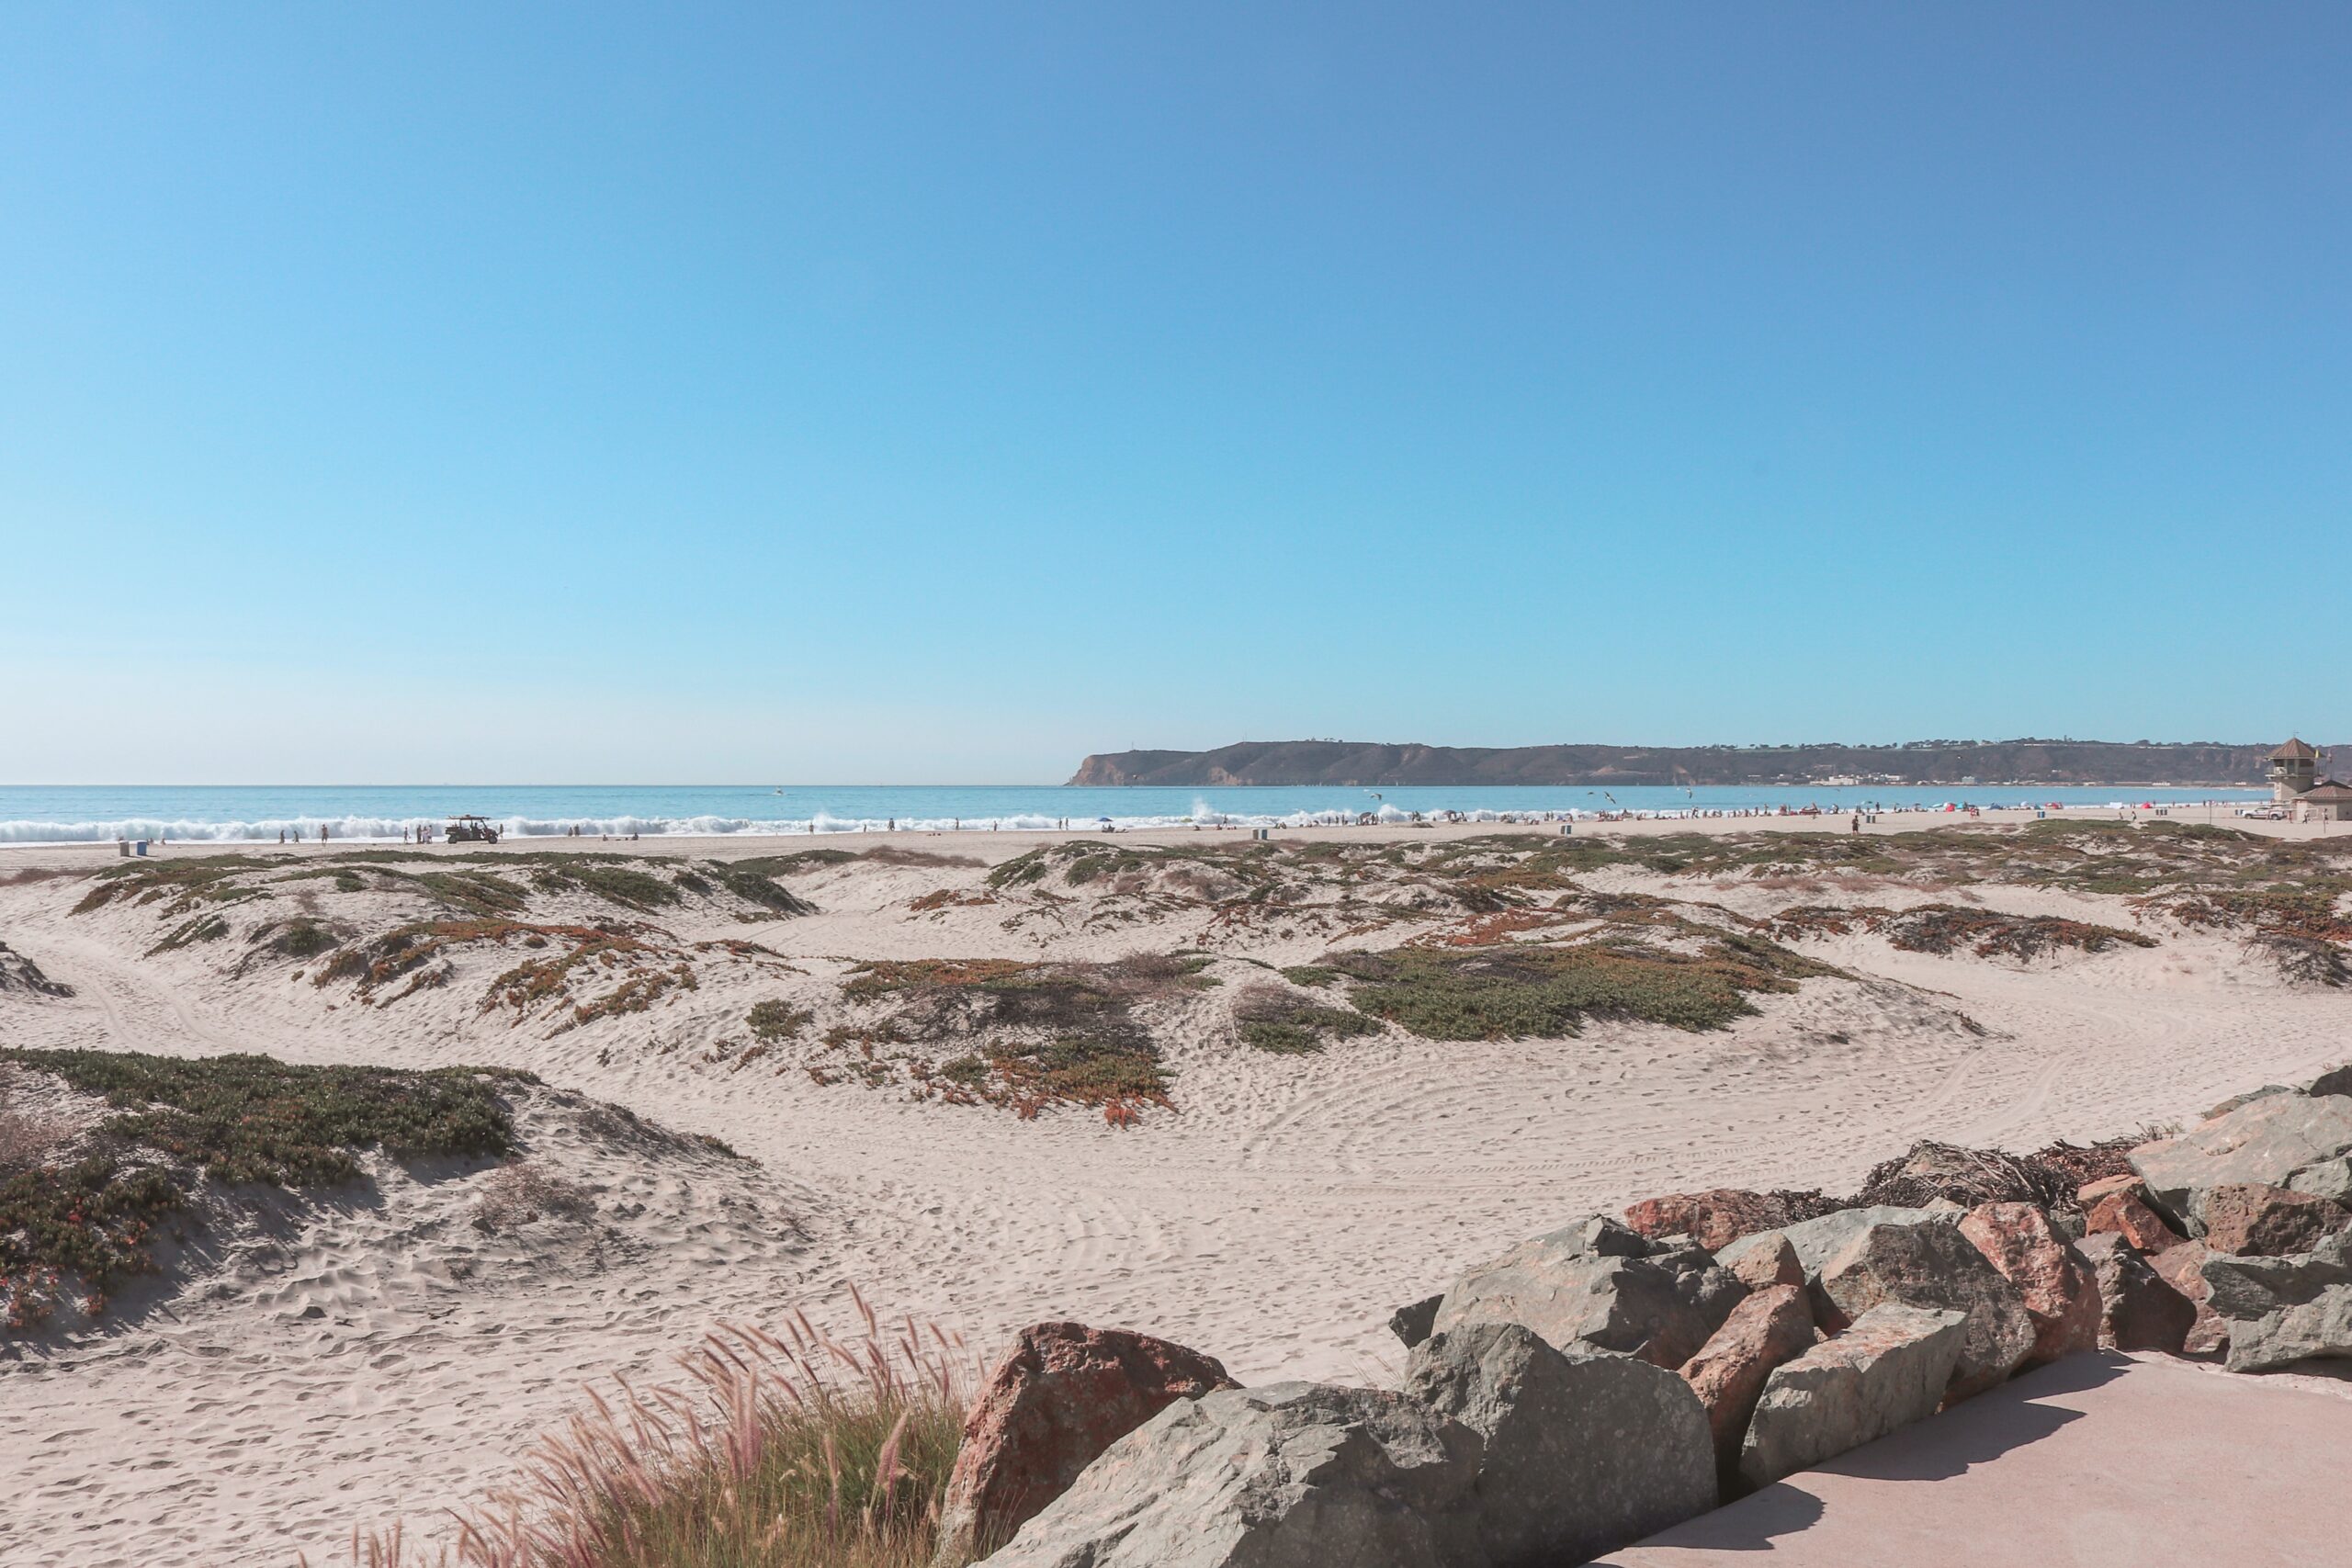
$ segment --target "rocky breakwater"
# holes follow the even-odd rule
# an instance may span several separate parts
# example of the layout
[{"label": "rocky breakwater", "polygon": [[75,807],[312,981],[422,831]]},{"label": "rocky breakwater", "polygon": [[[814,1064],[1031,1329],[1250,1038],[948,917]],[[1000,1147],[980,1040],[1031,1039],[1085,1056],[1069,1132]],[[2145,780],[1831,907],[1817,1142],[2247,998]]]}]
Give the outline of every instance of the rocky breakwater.
[{"label": "rocky breakwater", "polygon": [[2224,1355],[2234,1371],[2352,1353],[2352,1070],[2299,1089],[2272,1089],[2222,1106],[2177,1136],[2016,1156],[1927,1144],[1878,1168],[1854,1198],[1721,1190],[1643,1200],[1620,1220],[1591,1215],[1504,1250],[1390,1320],[1410,1354],[1401,1391],[1294,1382],[1241,1390],[1208,1357],[1138,1335],[1053,1324],[1029,1329],[971,1416],[947,1503],[940,1568],[1012,1534],[987,1561],[1002,1568],[1278,1568],[1344,1562],[1363,1568],[1532,1568],[1585,1562],[1980,1394],[2018,1371],[2097,1348]]}]

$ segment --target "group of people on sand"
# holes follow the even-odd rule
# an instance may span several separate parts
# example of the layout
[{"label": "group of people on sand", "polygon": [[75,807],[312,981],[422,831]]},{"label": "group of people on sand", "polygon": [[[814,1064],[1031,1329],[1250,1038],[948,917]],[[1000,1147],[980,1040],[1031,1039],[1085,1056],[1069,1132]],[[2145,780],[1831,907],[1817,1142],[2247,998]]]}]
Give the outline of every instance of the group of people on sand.
[{"label": "group of people on sand", "polygon": [[[300,829],[294,828],[281,828],[278,832],[278,843],[283,846],[290,842],[298,845],[303,841],[303,836]],[[329,841],[330,833],[327,824],[321,823],[318,831],[318,839],[322,845]]]}]

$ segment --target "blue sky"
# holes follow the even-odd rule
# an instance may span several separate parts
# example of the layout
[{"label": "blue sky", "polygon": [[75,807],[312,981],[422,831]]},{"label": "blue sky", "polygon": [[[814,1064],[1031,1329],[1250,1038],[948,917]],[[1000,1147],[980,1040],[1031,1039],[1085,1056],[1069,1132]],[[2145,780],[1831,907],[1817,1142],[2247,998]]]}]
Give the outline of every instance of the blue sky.
[{"label": "blue sky", "polygon": [[2332,653],[2341,626],[2352,466],[2352,12],[2326,6],[29,6],[0,15],[0,782],[1051,781],[1088,750],[1311,736],[1442,742],[1862,740],[2022,734],[2245,739],[2352,735]]}]

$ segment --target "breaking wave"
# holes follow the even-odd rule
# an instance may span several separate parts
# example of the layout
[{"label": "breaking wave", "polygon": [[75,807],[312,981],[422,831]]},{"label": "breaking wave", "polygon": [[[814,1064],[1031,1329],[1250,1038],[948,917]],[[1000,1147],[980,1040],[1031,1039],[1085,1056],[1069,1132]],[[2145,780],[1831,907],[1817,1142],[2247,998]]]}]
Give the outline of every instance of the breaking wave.
[{"label": "breaking wave", "polygon": [[[1008,830],[1022,831],[1164,829],[1205,826],[1237,828],[1326,826],[1369,819],[1387,824],[1416,821],[1416,813],[1385,804],[1368,813],[1329,808],[1277,814],[1217,812],[1201,801],[1189,815],[1061,817],[1027,813],[986,817],[839,817],[820,812],[811,818],[766,819],[705,816],[670,818],[630,815],[556,818],[517,816],[490,818],[505,837],[522,839],[586,837],[603,839],[686,837],[778,837],[898,831]],[[213,821],[141,818],[78,822],[0,820],[0,844],[106,842],[119,840],[232,843],[276,843],[289,839],[316,842],[323,827],[331,841],[398,842],[422,827],[442,832],[447,818],[436,817],[296,816],[252,820]],[[1506,823],[1566,820],[1590,814],[1572,811],[1472,810],[1418,814],[1447,820]]]}]

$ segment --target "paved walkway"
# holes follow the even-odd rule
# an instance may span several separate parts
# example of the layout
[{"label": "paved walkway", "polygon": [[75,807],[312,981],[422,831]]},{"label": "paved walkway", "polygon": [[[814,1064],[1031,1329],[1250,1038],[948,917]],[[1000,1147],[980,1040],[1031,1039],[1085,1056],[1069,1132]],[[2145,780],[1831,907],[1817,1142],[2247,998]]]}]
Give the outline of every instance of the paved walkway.
[{"label": "paved walkway", "polygon": [[2352,1399],[2344,1386],[2222,1375],[2162,1359],[2081,1356],[2027,1375],[1952,1410],[1600,1561],[1614,1568],[2132,1568],[2175,1563],[2209,1568],[2308,1568],[2352,1562],[2352,1510],[2345,1502],[2352,1463]]}]

